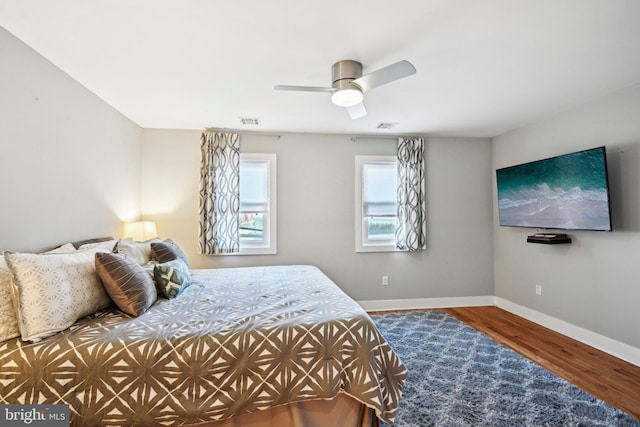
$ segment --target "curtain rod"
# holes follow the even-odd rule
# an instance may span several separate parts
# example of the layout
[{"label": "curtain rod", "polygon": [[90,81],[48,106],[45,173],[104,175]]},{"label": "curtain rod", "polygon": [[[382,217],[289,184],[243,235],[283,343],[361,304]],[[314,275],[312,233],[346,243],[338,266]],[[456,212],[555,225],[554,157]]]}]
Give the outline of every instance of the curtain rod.
[{"label": "curtain rod", "polygon": [[[397,140],[402,137],[405,138],[425,138],[425,135],[355,135],[350,138],[351,142],[356,142],[357,140],[374,139],[380,139]],[[239,131],[234,129],[220,128],[207,127],[204,131],[213,132],[229,132],[238,134],[243,135],[249,135],[271,137],[276,138],[277,140],[281,139],[281,135],[277,134],[271,134],[258,132],[244,131]]]},{"label": "curtain rod", "polygon": [[383,139],[396,140],[400,138],[425,138],[425,136],[421,135],[366,135],[361,135],[357,136],[353,136],[349,139],[353,142],[355,142],[358,140],[363,139]]},{"label": "curtain rod", "polygon": [[277,134],[270,134],[258,132],[252,132],[240,131],[232,129],[218,128],[205,128],[205,131],[210,132],[228,132],[235,133],[241,135],[248,135],[261,136],[270,137],[274,138],[278,140],[281,139],[281,135]]}]

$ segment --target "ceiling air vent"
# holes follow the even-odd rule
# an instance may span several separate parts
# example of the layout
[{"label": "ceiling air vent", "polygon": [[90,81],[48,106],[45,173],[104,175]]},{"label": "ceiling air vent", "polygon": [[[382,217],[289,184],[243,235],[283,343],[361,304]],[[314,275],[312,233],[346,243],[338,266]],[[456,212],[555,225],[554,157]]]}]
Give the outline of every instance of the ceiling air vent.
[{"label": "ceiling air vent", "polygon": [[253,125],[257,126],[261,124],[261,122],[259,118],[241,117],[240,116],[240,120],[243,125]]},{"label": "ceiling air vent", "polygon": [[398,125],[399,123],[386,122],[382,122],[377,125],[377,129],[390,129]]}]

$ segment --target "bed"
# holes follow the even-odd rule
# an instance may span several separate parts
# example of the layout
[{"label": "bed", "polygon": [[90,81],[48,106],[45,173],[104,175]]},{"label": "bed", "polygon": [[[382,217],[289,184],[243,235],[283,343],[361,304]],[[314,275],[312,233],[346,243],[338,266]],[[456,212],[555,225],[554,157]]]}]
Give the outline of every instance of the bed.
[{"label": "bed", "polygon": [[68,329],[33,344],[17,338],[0,343],[0,403],[64,403],[70,406],[71,424],[75,426],[108,425],[204,425],[213,427],[294,425],[305,426],[336,424],[339,419],[341,426],[378,425],[380,420],[390,424],[394,422],[407,370],[363,309],[316,267],[299,265],[198,270],[191,270],[192,284],[175,299],[160,299],[139,317],[131,317],[112,307],[81,318]]}]

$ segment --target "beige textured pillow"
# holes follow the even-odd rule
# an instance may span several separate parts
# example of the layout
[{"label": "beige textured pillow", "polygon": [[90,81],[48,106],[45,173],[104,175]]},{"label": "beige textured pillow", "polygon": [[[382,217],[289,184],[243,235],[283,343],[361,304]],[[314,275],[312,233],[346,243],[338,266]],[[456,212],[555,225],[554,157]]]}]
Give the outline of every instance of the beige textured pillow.
[{"label": "beige textured pillow", "polygon": [[125,255],[127,255],[132,258],[140,265],[147,264],[151,259],[151,243],[163,241],[159,238],[155,238],[143,242],[133,241],[122,239],[119,240],[115,247],[113,252],[119,253]]},{"label": "beige textured pillow", "polygon": [[23,340],[36,341],[68,328],[78,319],[110,305],[111,301],[96,273],[93,258],[85,253],[41,254],[15,253],[6,252],[4,257],[13,276],[16,290],[19,328]]},{"label": "beige textured pillow", "polygon": [[107,291],[120,310],[132,316],[138,316],[146,311],[157,300],[157,291],[155,285],[148,272],[130,257],[122,254],[100,252],[95,254],[95,261],[96,269]]},{"label": "beige textured pillow", "polygon": [[18,323],[18,317],[14,307],[13,301],[11,295],[11,275],[3,255],[0,255],[0,342],[2,342],[20,335]]}]

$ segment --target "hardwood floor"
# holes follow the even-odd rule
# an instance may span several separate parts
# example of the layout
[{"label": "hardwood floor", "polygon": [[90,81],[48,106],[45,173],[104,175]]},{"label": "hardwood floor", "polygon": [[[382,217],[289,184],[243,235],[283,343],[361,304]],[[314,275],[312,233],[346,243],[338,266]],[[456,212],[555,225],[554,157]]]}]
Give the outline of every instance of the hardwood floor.
[{"label": "hardwood floor", "polygon": [[620,409],[640,420],[640,367],[617,358],[546,328],[496,307],[471,307],[443,309],[447,313],[524,356],[534,361],[587,392]]}]

